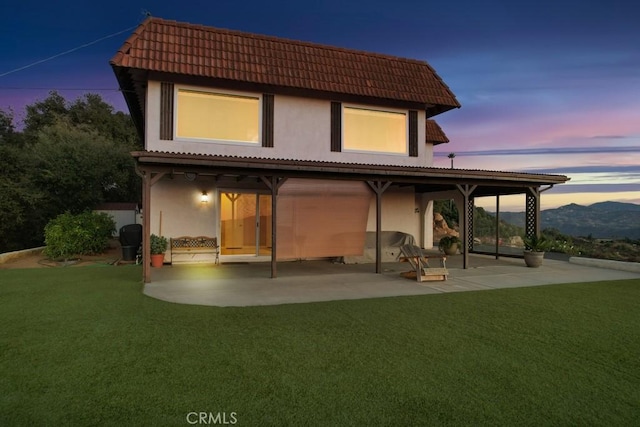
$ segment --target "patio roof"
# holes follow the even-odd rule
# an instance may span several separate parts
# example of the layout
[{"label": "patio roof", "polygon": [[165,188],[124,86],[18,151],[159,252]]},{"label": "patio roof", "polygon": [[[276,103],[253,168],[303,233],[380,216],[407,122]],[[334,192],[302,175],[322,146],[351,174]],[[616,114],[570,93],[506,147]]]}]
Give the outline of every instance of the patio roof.
[{"label": "patio roof", "polygon": [[386,181],[401,185],[415,185],[417,192],[432,192],[449,190],[459,185],[476,185],[475,196],[515,194],[524,192],[526,188],[565,183],[569,178],[563,175],[534,174],[530,173],[424,167],[411,167],[313,161],[303,161],[287,159],[267,159],[247,157],[240,157],[149,151],[139,151],[131,153],[140,166],[147,165],[158,171],[173,172],[195,172],[206,175],[271,176],[305,178],[371,181]]},{"label": "patio roof", "polygon": [[[278,188],[289,178],[348,180],[366,182],[376,195],[376,272],[381,273],[381,202],[383,193],[391,186],[413,186],[417,193],[430,193],[455,190],[463,196],[463,206],[467,206],[476,197],[527,193],[527,228],[532,234],[539,229],[539,207],[540,187],[544,185],[552,186],[570,180],[565,175],[550,175],[510,172],[422,167],[411,167],[312,161],[301,161],[289,159],[274,159],[150,151],[131,152],[143,179],[143,195],[146,229],[143,235],[150,235],[149,218],[151,186],[165,175],[193,173],[215,176],[216,180],[222,177],[235,177],[237,182],[253,177],[271,192],[272,212],[276,212]],[[272,277],[276,277],[277,256],[274,243],[271,258]],[[471,220],[469,211],[465,210],[461,229],[466,230]],[[272,240],[276,241],[277,222],[275,213],[272,217]],[[464,267],[468,264],[469,247],[463,244]],[[150,280],[150,267],[145,263],[145,283]],[[143,257],[149,257],[149,248],[145,245]],[[463,231],[464,241],[468,241],[468,231]]]}]

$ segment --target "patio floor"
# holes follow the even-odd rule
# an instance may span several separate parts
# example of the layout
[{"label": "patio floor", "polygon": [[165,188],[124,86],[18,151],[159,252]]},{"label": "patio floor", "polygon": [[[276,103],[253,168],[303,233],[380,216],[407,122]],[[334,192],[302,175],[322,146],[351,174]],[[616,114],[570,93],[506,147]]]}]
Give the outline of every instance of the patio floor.
[{"label": "patio floor", "polygon": [[640,274],[616,270],[578,265],[564,261],[545,259],[543,267],[537,268],[527,268],[522,259],[502,258],[498,260],[490,256],[470,255],[471,268],[461,269],[462,256],[450,257],[447,261],[450,275],[447,281],[421,283],[401,277],[400,273],[410,270],[407,263],[383,263],[383,274],[375,274],[375,264],[339,264],[323,261],[278,262],[278,278],[270,279],[270,262],[213,265],[187,265],[165,266],[160,269],[152,269],[152,282],[145,285],[143,293],[154,298],[175,303],[215,306],[246,306],[269,305],[430,294],[567,283],[640,278]]}]

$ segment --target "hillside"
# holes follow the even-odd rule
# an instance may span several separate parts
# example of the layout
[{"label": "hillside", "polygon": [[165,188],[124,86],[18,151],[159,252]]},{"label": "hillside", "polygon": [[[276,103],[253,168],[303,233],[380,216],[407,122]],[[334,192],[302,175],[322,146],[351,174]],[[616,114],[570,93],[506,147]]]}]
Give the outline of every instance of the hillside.
[{"label": "hillside", "polygon": [[[573,236],[590,236],[594,238],[615,239],[640,239],[640,205],[617,202],[601,202],[587,206],[571,204],[554,209],[550,209],[541,211],[541,228],[557,228],[561,233]],[[524,227],[524,212],[500,212],[500,219],[508,223]]]}]

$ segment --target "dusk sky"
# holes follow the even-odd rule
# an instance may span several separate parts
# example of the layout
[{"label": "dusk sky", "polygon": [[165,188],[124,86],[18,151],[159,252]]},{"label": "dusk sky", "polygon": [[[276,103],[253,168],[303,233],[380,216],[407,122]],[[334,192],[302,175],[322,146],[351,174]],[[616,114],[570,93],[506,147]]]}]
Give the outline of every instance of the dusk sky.
[{"label": "dusk sky", "polygon": [[[640,3],[624,0],[591,1],[561,0],[531,2],[518,0],[384,1],[349,2],[330,0],[316,2],[290,1],[185,0],[178,2],[161,1],[113,0],[108,2],[25,0],[0,4],[0,110],[12,109],[20,121],[25,105],[44,98],[54,88],[70,101],[89,91],[99,93],[118,110],[128,111],[108,61],[143,19],[143,10],[163,18],[418,59],[428,61],[456,95],[463,107],[434,117],[452,142],[437,147],[435,166],[450,167],[447,154],[455,152],[454,166],[460,168],[555,173],[571,176],[571,181],[543,194],[542,209],[573,203],[586,204],[607,200],[640,203]],[[524,202],[501,201],[501,210],[523,210]],[[15,70],[71,50],[71,52],[21,70]],[[95,40],[121,33],[92,44]]]}]

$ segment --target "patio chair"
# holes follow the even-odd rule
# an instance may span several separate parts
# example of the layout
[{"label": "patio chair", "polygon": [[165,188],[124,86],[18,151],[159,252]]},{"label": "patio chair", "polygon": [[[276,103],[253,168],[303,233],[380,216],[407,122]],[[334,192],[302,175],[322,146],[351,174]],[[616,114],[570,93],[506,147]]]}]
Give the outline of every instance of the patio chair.
[{"label": "patio chair", "polygon": [[[431,255],[425,256],[421,248],[415,245],[406,244],[400,247],[401,254],[400,261],[407,262],[412,266],[412,271],[401,273],[406,278],[415,279],[419,282],[430,281],[447,281],[448,271],[446,267],[446,255]],[[429,265],[429,258],[436,258],[440,260],[441,267],[437,268],[431,267]]]}]

